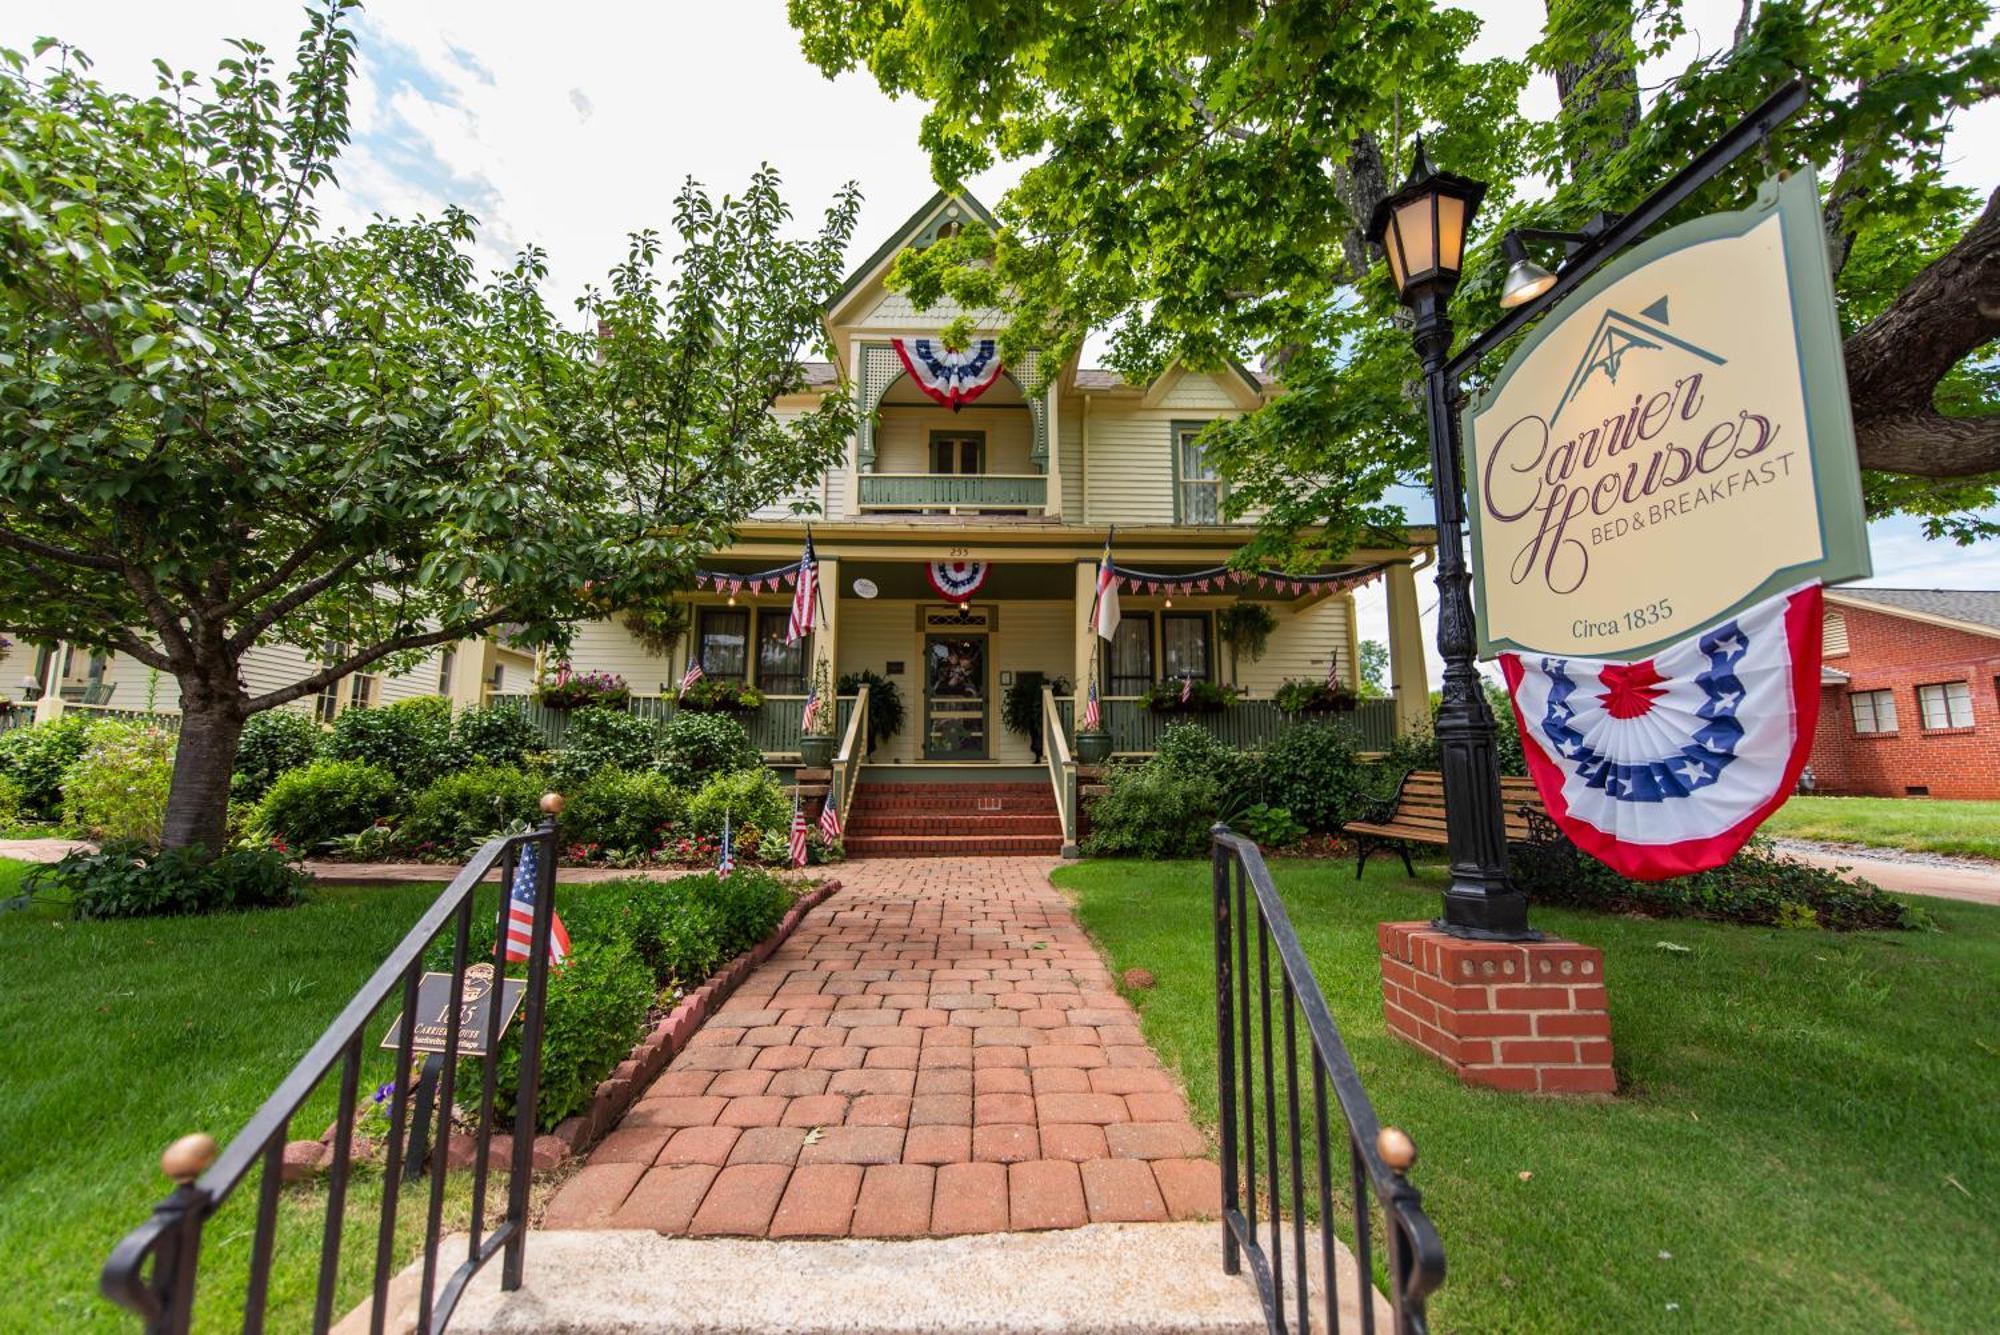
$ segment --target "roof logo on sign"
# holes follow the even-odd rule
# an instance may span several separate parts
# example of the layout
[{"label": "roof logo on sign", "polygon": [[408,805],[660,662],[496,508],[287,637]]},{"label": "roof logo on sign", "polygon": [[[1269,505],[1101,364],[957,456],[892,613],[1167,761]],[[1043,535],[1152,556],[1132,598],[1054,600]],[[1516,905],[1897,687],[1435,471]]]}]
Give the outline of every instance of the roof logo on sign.
[{"label": "roof logo on sign", "polygon": [[1615,384],[1625,356],[1638,351],[1659,351],[1670,344],[1716,365],[1726,364],[1726,359],[1669,333],[1668,297],[1663,295],[1635,316],[1610,308],[1603,314],[1562,396],[1549,418],[1552,426],[1566,405],[1584,389],[1593,374],[1601,370],[1607,380]]}]

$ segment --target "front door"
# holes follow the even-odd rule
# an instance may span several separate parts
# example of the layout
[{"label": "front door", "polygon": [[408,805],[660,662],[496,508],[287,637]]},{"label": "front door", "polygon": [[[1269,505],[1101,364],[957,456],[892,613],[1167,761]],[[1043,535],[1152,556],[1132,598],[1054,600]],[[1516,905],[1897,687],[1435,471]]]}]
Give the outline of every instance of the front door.
[{"label": "front door", "polygon": [[925,712],[924,755],[927,760],[981,760],[988,759],[986,641],[984,636],[927,635],[925,655]]}]

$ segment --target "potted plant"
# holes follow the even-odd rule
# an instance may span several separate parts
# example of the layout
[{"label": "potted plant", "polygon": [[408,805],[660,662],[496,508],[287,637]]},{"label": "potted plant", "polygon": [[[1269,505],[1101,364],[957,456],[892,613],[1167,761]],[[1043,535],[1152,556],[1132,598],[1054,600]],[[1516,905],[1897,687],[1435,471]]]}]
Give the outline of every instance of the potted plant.
[{"label": "potted plant", "polygon": [[689,612],[687,604],[675,600],[654,606],[627,608],[623,616],[627,629],[647,653],[661,658],[670,657],[684,636],[689,624]]},{"label": "potted plant", "polygon": [[1209,713],[1218,712],[1234,704],[1237,694],[1234,688],[1218,686],[1210,682],[1188,678],[1169,678],[1155,684],[1146,697],[1148,708],[1154,713]]},{"label": "potted plant", "polygon": [[1027,739],[1034,759],[1039,763],[1043,758],[1043,719],[1041,705],[1042,691],[1045,684],[1056,695],[1068,694],[1069,685],[1066,679],[1059,676],[1046,680],[1041,672],[1017,672],[1014,683],[1007,689],[1002,702],[1002,721],[1007,730]]},{"label": "potted plant", "polygon": [[764,705],[764,694],[755,688],[726,678],[704,677],[693,684],[680,696],[679,707],[698,712],[752,713]]},{"label": "potted plant", "polygon": [[810,695],[815,704],[802,726],[800,745],[802,766],[809,769],[822,769],[829,766],[835,749],[834,731],[838,715],[838,703],[833,693],[831,675],[827,660],[822,656],[816,661]]},{"label": "potted plant", "polygon": [[[1083,726],[1083,715],[1079,701],[1078,727],[1075,733],[1076,757],[1079,762],[1088,765],[1099,765],[1106,761],[1111,754],[1112,740],[1110,733],[1101,726],[1090,728]],[[1090,693],[1096,695],[1096,669],[1093,663]]]},{"label": "potted plant", "polygon": [[863,684],[869,687],[867,754],[872,757],[878,743],[898,734],[904,722],[905,708],[896,681],[871,671],[843,675],[838,681],[838,691],[842,694],[857,694]]},{"label": "potted plant", "polygon": [[1263,604],[1242,599],[1217,614],[1217,630],[1220,638],[1230,651],[1232,681],[1236,679],[1240,656],[1254,663],[1264,656],[1270,635],[1275,631],[1277,624],[1276,616]]},{"label": "potted plant", "polygon": [[1342,684],[1291,678],[1282,683],[1274,694],[1274,700],[1281,713],[1293,715],[1351,711],[1356,707],[1357,695]]},{"label": "potted plant", "polygon": [[630,698],[629,686],[621,676],[607,672],[576,673],[566,659],[558,664],[554,672],[544,677],[537,685],[536,696],[539,703],[552,710],[566,711],[595,706],[614,709],[624,709]]}]

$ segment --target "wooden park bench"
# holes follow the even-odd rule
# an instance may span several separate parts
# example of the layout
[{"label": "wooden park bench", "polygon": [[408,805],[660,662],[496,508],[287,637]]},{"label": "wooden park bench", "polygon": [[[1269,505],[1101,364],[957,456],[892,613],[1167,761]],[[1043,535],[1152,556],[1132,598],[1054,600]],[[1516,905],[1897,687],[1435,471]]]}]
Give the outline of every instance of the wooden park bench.
[{"label": "wooden park bench", "polygon": [[[1355,840],[1357,851],[1357,880],[1361,877],[1367,859],[1376,851],[1393,845],[1401,856],[1407,873],[1414,875],[1408,850],[1411,843],[1445,846],[1447,841],[1443,778],[1439,772],[1411,771],[1404,776],[1395,794],[1369,813],[1369,819],[1344,823],[1341,831]],[[1539,845],[1563,838],[1548,814],[1531,778],[1502,775],[1501,790],[1505,833],[1508,844]]]}]

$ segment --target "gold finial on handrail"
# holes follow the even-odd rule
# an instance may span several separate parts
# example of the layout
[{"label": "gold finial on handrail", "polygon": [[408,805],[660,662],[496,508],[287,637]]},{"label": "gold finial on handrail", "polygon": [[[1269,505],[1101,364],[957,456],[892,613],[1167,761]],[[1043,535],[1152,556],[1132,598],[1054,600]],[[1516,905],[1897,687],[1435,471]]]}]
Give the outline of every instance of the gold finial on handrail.
[{"label": "gold finial on handrail", "polygon": [[174,1142],[163,1152],[160,1162],[163,1173],[177,1183],[184,1185],[193,1181],[209,1168],[217,1156],[218,1148],[214,1138],[204,1133],[194,1133],[182,1137]]},{"label": "gold finial on handrail", "polygon": [[566,804],[566,799],[561,793],[552,791],[542,795],[539,804],[540,810],[546,815],[553,817],[561,816]]},{"label": "gold finial on handrail", "polygon": [[1377,1149],[1385,1164],[1398,1174],[1406,1173],[1416,1160],[1417,1152],[1413,1140],[1401,1129],[1391,1126],[1385,1126],[1378,1132]]}]

